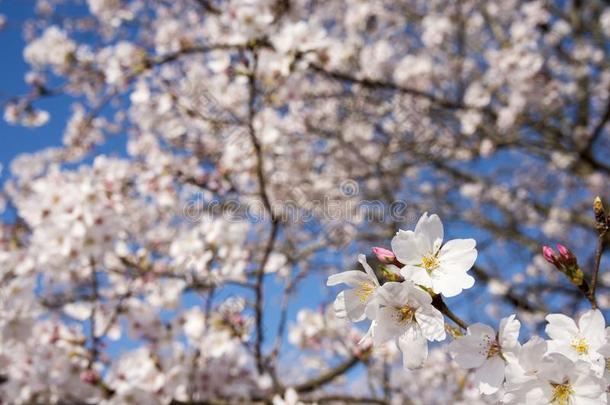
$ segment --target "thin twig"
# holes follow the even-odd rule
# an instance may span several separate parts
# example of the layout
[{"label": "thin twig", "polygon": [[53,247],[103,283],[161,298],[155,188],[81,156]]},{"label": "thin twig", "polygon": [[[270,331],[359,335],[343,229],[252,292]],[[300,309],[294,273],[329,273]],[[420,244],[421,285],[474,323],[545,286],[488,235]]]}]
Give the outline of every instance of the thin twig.
[{"label": "thin twig", "polygon": [[310,392],[330,382],[336,378],[342,375],[351,369],[361,361],[361,357],[354,355],[336,367],[328,371],[313,379],[297,385],[294,388],[297,392],[302,393]]},{"label": "thin twig", "polygon": [[450,319],[461,328],[465,331],[468,327],[468,324],[452,312],[442,299],[441,295],[436,295],[433,299],[432,303],[434,307]]},{"label": "thin twig", "polygon": [[605,247],[606,236],[608,229],[604,228],[599,231],[597,241],[596,251],[595,255],[593,271],[590,288],[591,297],[595,297],[595,292],[596,292],[599,270],[601,262],[601,258]]}]

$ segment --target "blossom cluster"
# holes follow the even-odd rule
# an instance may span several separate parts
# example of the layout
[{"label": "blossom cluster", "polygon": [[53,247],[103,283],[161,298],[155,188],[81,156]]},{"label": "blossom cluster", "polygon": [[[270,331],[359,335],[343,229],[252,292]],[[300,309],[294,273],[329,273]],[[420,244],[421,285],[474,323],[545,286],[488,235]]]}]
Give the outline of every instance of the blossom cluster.
[{"label": "blossom cluster", "polygon": [[[5,156],[22,147],[51,146],[26,152],[3,164],[0,194],[0,402],[14,404],[49,403],[275,403],[487,404],[505,400],[526,403],[564,377],[544,380],[553,365],[587,375],[583,365],[564,353],[573,367],[548,346],[534,368],[526,366],[528,343],[517,345],[515,364],[510,355],[518,316],[521,331],[542,331],[547,313],[577,314],[588,301],[602,312],[610,307],[610,272],[601,270],[593,286],[591,266],[607,253],[608,229],[582,211],[595,195],[607,196],[610,179],[610,63],[610,6],[605,1],[352,0],[39,0],[15,3],[0,15],[0,39],[23,38],[23,51],[6,44],[7,60],[24,59],[23,72],[8,68],[4,80],[25,81],[24,95],[3,94],[4,121],[15,127],[5,135]],[[426,211],[442,213],[477,239],[447,240],[436,216],[424,216],[414,231],[399,231],[388,250],[374,249],[378,260],[361,258],[365,271],[337,274],[352,263],[353,255],[379,243]],[[479,342],[491,357],[479,355],[462,369],[441,343],[450,339]],[[514,313],[501,324],[496,346],[490,328],[463,323],[455,314],[489,323]],[[577,381],[558,390],[555,403],[583,391]],[[330,284],[349,284],[336,302],[322,281],[331,273]],[[509,362],[532,372],[519,384]],[[559,254],[539,246],[552,240],[560,243]],[[370,320],[368,333],[348,320]],[[451,346],[457,360],[462,359],[460,346]],[[605,351],[588,342],[589,353]]]},{"label": "blossom cluster", "polygon": [[[475,281],[468,273],[477,258],[476,242],[471,239],[455,239],[443,243],[444,233],[443,224],[438,216],[425,213],[419,220],[413,231],[400,230],[392,240],[392,250],[374,247],[373,251],[380,264],[377,274],[362,254],[358,259],[365,271],[353,270],[331,275],[326,285],[346,284],[349,288],[340,292],[334,303],[336,315],[357,322],[367,319],[371,321],[367,334],[362,338],[361,343],[371,340],[375,348],[393,340],[402,353],[404,367],[409,369],[425,367],[428,354],[428,342],[444,341],[449,333],[453,339],[446,349],[461,368],[473,371],[473,383],[482,395],[493,395],[504,404],[607,404],[610,375],[607,365],[610,358],[610,327],[606,328],[604,317],[601,311],[593,309],[582,314],[577,322],[564,314],[550,314],[546,316],[548,341],[536,335],[523,344],[519,340],[521,324],[514,314],[502,319],[497,330],[487,324],[477,323],[467,326],[450,312],[443,299],[453,297],[472,287]],[[457,323],[461,329],[445,324],[445,315]],[[560,250],[567,256],[572,255],[563,245]]]}]

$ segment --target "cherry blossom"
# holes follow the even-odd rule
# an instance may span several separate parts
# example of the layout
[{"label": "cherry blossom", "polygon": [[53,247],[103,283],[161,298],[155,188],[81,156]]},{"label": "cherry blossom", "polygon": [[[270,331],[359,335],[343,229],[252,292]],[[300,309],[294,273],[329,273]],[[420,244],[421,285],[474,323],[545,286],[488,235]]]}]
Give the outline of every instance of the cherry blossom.
[{"label": "cherry blossom", "polygon": [[335,308],[338,317],[346,317],[355,322],[361,321],[367,317],[374,320],[377,307],[377,291],[380,285],[378,280],[373,270],[367,263],[365,255],[359,255],[358,260],[365,270],[364,273],[358,270],[352,270],[337,274],[332,275],[328,278],[327,285],[332,286],[339,284],[347,284],[350,288],[339,293],[335,301]]},{"label": "cherry blossom", "polygon": [[406,231],[400,230],[392,240],[392,248],[398,260],[405,265],[401,271],[402,276],[417,284],[431,289],[436,293],[442,294],[447,297],[455,296],[465,289],[472,288],[475,279],[467,273],[477,258],[476,241],[472,239],[454,239],[443,244],[444,231],[442,222],[436,214],[429,216],[425,212],[417,223],[414,231]]},{"label": "cherry blossom", "polygon": [[372,331],[372,337],[375,345],[380,345],[394,338],[403,355],[403,364],[408,368],[414,368],[421,367],[428,355],[428,348],[427,341],[441,341],[445,339],[444,320],[443,315],[430,304],[432,300],[429,294],[414,286],[409,280],[401,283],[389,282],[385,284],[380,288],[378,293],[379,307],[375,316]]},{"label": "cherry blossom", "polygon": [[589,310],[581,315],[578,321],[578,325],[569,317],[562,314],[551,314],[546,317],[548,324],[545,329],[547,335],[552,339],[548,341],[548,351],[551,352],[561,353],[572,361],[581,360],[591,363],[597,374],[601,376],[606,366],[605,360],[603,356],[599,351],[601,347],[607,343],[604,318],[602,314],[599,310]]},{"label": "cherry blossom", "polygon": [[507,403],[556,404],[573,404],[577,405],[592,404],[607,404],[605,389],[602,380],[597,377],[586,362],[580,361],[573,362],[560,354],[552,354],[546,359],[536,377],[535,381],[521,385],[520,389],[514,393],[514,397]]},{"label": "cherry blossom", "polygon": [[118,0],[38,0],[4,7],[0,19],[6,57],[2,95],[4,120],[11,126],[3,135],[0,209],[0,403],[199,404],[271,403],[480,404],[605,404],[608,400],[610,346],[605,316],[610,305],[610,279],[607,268],[610,221],[604,204],[608,199],[610,141],[610,7],[604,1],[340,0],[194,0],[172,1]]},{"label": "cherry blossom", "polygon": [[479,323],[469,326],[466,335],[458,338],[452,342],[449,349],[456,362],[462,367],[475,369],[474,381],[482,393],[491,394],[495,392],[501,387],[504,380],[506,363],[514,359],[520,347],[518,340],[520,322],[515,319],[515,314],[501,320],[498,334],[494,329],[487,325]]}]

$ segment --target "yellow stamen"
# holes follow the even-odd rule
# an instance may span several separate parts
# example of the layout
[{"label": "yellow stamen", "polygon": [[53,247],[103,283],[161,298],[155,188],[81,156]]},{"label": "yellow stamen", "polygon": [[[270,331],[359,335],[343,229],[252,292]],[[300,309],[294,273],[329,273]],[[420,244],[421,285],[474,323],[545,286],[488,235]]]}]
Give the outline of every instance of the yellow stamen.
[{"label": "yellow stamen", "polygon": [[428,255],[423,257],[422,260],[422,267],[424,267],[429,273],[438,267],[440,263],[436,255],[430,254]]},{"label": "yellow stamen", "polygon": [[588,344],[584,338],[580,338],[582,339],[576,339],[572,341],[571,346],[576,350],[579,355],[583,355],[588,354],[589,348]]},{"label": "yellow stamen", "polygon": [[501,354],[502,353],[501,348],[498,342],[496,341],[495,340],[489,347],[487,355],[487,358],[490,358]]},{"label": "yellow stamen", "polygon": [[414,317],[415,311],[414,309],[408,306],[402,306],[404,307],[396,308],[396,309],[398,313],[398,319],[399,323],[407,323],[412,321]]},{"label": "yellow stamen", "polygon": [[564,405],[569,405],[571,396],[575,393],[572,387],[567,381],[562,384],[553,384],[553,395],[550,402],[551,404]]},{"label": "yellow stamen", "polygon": [[358,289],[357,289],[355,293],[358,298],[359,298],[361,302],[365,302],[374,291],[375,287],[372,283],[368,282],[361,282]]}]

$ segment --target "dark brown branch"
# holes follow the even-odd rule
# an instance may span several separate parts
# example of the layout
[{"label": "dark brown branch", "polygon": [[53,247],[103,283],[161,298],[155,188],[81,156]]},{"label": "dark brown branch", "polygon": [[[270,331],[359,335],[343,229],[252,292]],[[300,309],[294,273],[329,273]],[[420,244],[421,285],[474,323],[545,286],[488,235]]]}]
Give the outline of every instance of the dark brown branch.
[{"label": "dark brown branch", "polygon": [[336,367],[328,371],[313,379],[297,385],[294,388],[297,392],[302,393],[310,392],[330,382],[336,378],[342,375],[351,369],[361,361],[361,358],[355,355],[347,359]]},{"label": "dark brown branch", "polygon": [[468,329],[468,324],[452,312],[442,299],[441,295],[437,295],[433,297],[432,305],[450,319],[461,328],[464,330]]},{"label": "dark brown branch", "polygon": [[[325,69],[320,65],[312,64],[311,67],[313,71],[335,79],[360,85],[367,88],[389,90],[393,90],[402,93],[426,99],[436,104],[437,106],[450,109],[471,110],[480,110],[480,108],[469,106],[461,102],[458,102],[442,98],[430,93],[416,89],[404,87],[394,83],[380,80],[365,78],[358,78],[346,73],[335,71],[329,71]],[[492,111],[485,111],[490,113]]]},{"label": "dark brown branch", "polygon": [[593,212],[596,224],[595,226],[598,235],[594,260],[594,265],[591,278],[591,282],[589,290],[589,298],[594,309],[597,307],[595,297],[601,260],[604,251],[606,240],[606,236],[610,228],[610,217],[608,217],[604,208],[601,198],[599,196],[594,199],[593,206]]},{"label": "dark brown branch", "polygon": [[263,317],[264,311],[263,294],[264,296],[263,285],[266,265],[273,250],[279,229],[279,220],[274,214],[270,199],[267,191],[262,148],[257,138],[254,126],[255,106],[257,95],[256,77],[258,64],[258,55],[257,51],[254,47],[251,51],[253,65],[249,78],[248,124],[248,133],[256,155],[256,172],[260,194],[266,211],[271,216],[271,227],[270,234],[267,241],[260,266],[256,274],[255,291],[255,319],[256,325],[255,356],[258,372],[262,373],[265,367],[262,351],[262,347],[264,340],[264,324]]},{"label": "dark brown branch", "polygon": [[321,404],[336,402],[334,403],[353,404],[373,404],[386,405],[390,403],[390,402],[384,399],[379,398],[365,397],[358,397],[346,395],[326,395],[317,397],[309,398],[306,400]]}]

